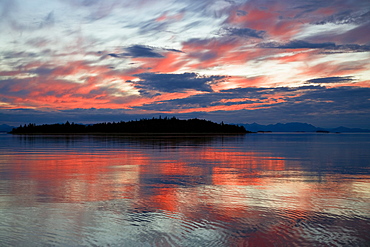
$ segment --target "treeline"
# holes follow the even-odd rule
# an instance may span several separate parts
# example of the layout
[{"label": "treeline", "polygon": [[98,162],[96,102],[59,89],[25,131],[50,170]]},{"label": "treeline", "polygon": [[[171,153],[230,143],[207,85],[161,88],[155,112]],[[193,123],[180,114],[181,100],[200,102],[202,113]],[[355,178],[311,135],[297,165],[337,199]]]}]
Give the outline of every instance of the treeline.
[{"label": "treeline", "polygon": [[27,134],[38,133],[42,134],[53,133],[247,133],[246,129],[242,126],[233,125],[221,123],[220,124],[205,120],[197,119],[180,120],[174,117],[170,118],[164,118],[141,119],[133,121],[109,122],[99,123],[88,125],[76,124],[67,122],[63,124],[46,124],[42,125],[30,124],[15,128],[9,133],[16,134]]}]

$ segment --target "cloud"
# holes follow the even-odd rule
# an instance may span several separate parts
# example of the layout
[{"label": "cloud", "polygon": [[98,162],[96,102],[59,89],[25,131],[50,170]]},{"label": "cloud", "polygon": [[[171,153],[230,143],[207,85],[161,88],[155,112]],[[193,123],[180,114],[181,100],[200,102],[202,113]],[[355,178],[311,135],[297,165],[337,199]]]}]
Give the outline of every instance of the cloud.
[{"label": "cloud", "polygon": [[289,87],[273,88],[240,88],[195,95],[179,99],[164,100],[146,104],[132,108],[135,110],[141,110],[149,112],[159,112],[171,114],[175,114],[176,116],[205,117],[213,120],[244,123],[247,122],[260,122],[269,123],[298,121],[311,123],[319,126],[331,124],[332,127],[343,125],[355,127],[364,127],[369,126],[370,122],[367,116],[370,114],[370,100],[368,100],[370,93],[370,88],[350,87],[346,86],[342,87],[330,88],[322,86],[304,86],[293,88]]},{"label": "cloud", "polygon": [[17,1],[15,0],[2,0],[4,1],[0,1],[0,22],[7,19],[8,18],[13,14],[13,12],[17,11],[18,5]]},{"label": "cloud", "polygon": [[155,51],[153,48],[147,46],[139,45],[134,45],[125,49],[128,51],[128,55],[129,55],[136,58],[137,57],[147,57],[156,58],[160,58],[164,57],[164,56],[156,52]]},{"label": "cloud", "polygon": [[299,40],[294,40],[287,43],[280,43],[276,42],[262,43],[258,47],[264,48],[268,48],[287,49],[322,49],[335,48],[336,44],[331,42],[321,43],[310,43],[305,41]]},{"label": "cloud", "polygon": [[252,38],[262,39],[266,32],[261,30],[257,30],[248,28],[226,28],[227,35],[232,35],[241,37]]},{"label": "cloud", "polygon": [[261,43],[256,47],[264,48],[287,49],[321,49],[330,51],[343,52],[366,52],[370,51],[370,45],[349,44],[337,45],[333,42],[315,43],[313,43],[301,40],[294,40],[286,43],[270,42],[265,43]]},{"label": "cloud", "polygon": [[[339,122],[347,116],[352,116],[358,119],[364,118],[360,121],[370,123],[365,118],[366,115],[370,114],[370,102],[369,98],[370,92],[370,88],[352,87],[344,86],[342,87],[329,88],[323,87],[318,87],[314,90],[308,90],[298,97],[293,98],[283,106],[286,111],[290,110],[292,115],[306,114],[308,116],[322,117],[323,120],[331,116],[337,116]],[[356,121],[353,121],[353,125],[355,125]]]},{"label": "cloud", "polygon": [[247,28],[255,30],[264,30],[266,35],[275,39],[283,39],[285,40],[293,37],[308,20],[294,18],[302,10],[295,8],[299,5],[298,1],[267,1],[252,0],[243,2],[230,9],[229,15],[225,21],[228,25],[236,25],[239,27]]},{"label": "cloud", "polygon": [[158,22],[153,20],[149,20],[144,22],[143,22],[139,25],[140,27],[139,33],[143,35],[145,34],[152,33],[157,33],[165,31],[168,27],[171,22],[171,21]]},{"label": "cloud", "polygon": [[[272,123],[279,121],[284,122],[292,122],[297,121],[310,123],[319,126],[339,126],[339,125],[368,128],[370,122],[367,117],[370,113],[370,102],[369,98],[370,92],[370,88],[350,87],[344,87],[328,88],[319,86],[313,87],[300,87],[292,89],[286,88],[281,88],[279,93],[295,93],[295,96],[285,98],[285,102],[273,105],[267,108],[257,108],[253,110],[242,110],[232,113],[228,113],[234,118],[244,119],[244,121],[255,122],[262,121]],[[227,115],[227,112],[220,112],[220,115],[224,114]],[[271,93],[279,94],[273,89]]]},{"label": "cloud", "polygon": [[241,59],[244,64],[246,59],[247,53],[238,51],[243,42],[239,39],[235,37],[223,37],[218,39],[217,38],[205,39],[191,39],[183,43],[183,50],[191,61],[193,62],[188,66],[194,69],[201,69],[224,65],[230,63],[239,63]]},{"label": "cloud", "polygon": [[354,78],[350,76],[345,76],[347,77],[332,77],[318,78],[312,79],[307,81],[307,83],[319,84],[326,83],[344,83],[353,82],[354,80]]},{"label": "cloud", "polygon": [[53,26],[55,24],[55,20],[54,13],[52,10],[44,19],[40,24],[40,28],[49,27]]},{"label": "cloud", "polygon": [[319,25],[323,25],[329,23],[333,23],[338,25],[343,24],[349,24],[353,23],[355,24],[359,24],[370,21],[370,11],[363,9],[364,10],[357,11],[347,10],[339,12],[324,18],[322,20],[314,22],[314,24]]},{"label": "cloud", "polygon": [[242,10],[236,10],[236,14],[239,16],[243,16],[247,15],[247,12]]},{"label": "cloud", "polygon": [[361,44],[365,46],[367,51],[369,51],[370,32],[367,31],[370,29],[370,21],[357,25],[352,25],[354,24],[349,25],[345,28],[341,28],[333,31],[327,31],[323,32],[313,33],[305,39],[309,41],[320,42],[325,41],[325,42],[329,41],[343,44],[354,43]]},{"label": "cloud", "polygon": [[164,58],[166,57],[160,53],[173,52],[182,53],[182,51],[175,49],[159,48],[141,45],[133,45],[123,49],[128,52],[118,53],[109,53],[106,55],[116,58],[124,58],[128,57],[137,58]]},{"label": "cloud", "polygon": [[370,51],[370,45],[366,45],[352,44],[345,44],[343,45],[336,45],[334,48],[330,49],[334,51],[347,52],[366,52]]},{"label": "cloud", "polygon": [[[182,112],[185,110],[191,112],[201,111],[208,112],[212,112],[222,108],[225,110],[250,108],[267,107],[281,103],[286,97],[293,97],[289,94],[295,95],[297,90],[296,88],[258,88],[251,87],[247,88],[239,88],[224,90],[202,94],[192,95],[184,98],[165,100],[137,107],[136,109],[142,109],[154,111],[165,111],[169,112],[173,111]],[[317,87],[312,86],[301,87],[300,90],[310,90]]]},{"label": "cloud", "polygon": [[142,80],[135,82],[135,87],[142,89],[145,91],[156,90],[163,92],[179,92],[187,90],[195,90],[199,91],[212,92],[210,84],[215,82],[224,78],[223,76],[201,76],[195,73],[171,74],[142,73],[134,75],[138,77]]},{"label": "cloud", "polygon": [[[130,120],[137,118],[156,116],[166,114],[182,118],[197,117],[217,121],[240,123],[255,122],[266,124],[281,122],[305,122],[324,127],[328,126],[335,127],[342,125],[349,127],[358,127],[369,128],[370,122],[368,117],[370,113],[370,88],[350,87],[343,87],[329,88],[321,86],[305,86],[293,88],[286,87],[282,88],[239,88],[190,96],[182,99],[165,100],[150,103],[128,109],[97,109],[93,108],[85,109],[78,108],[66,110],[47,110],[43,111],[26,109],[0,109],[0,118],[6,123],[17,125],[30,122],[47,123],[71,121],[76,122],[96,122]],[[238,97],[241,101],[235,101]],[[230,99],[230,101],[222,99]]]},{"label": "cloud", "polygon": [[124,7],[124,3],[121,2],[123,1],[115,0],[108,1],[94,0],[66,0],[61,2],[70,4],[74,9],[76,9],[81,8],[88,11],[89,13],[88,18],[86,18],[90,21],[94,21],[102,19],[107,17],[114,12],[117,8]]},{"label": "cloud", "polygon": [[166,48],[163,50],[171,52],[183,53],[183,51],[176,49]]},{"label": "cloud", "polygon": [[121,54],[109,53],[110,54],[106,54],[112,57],[118,58],[125,57],[125,54]]},{"label": "cloud", "polygon": [[[256,30],[265,30],[265,37],[271,38],[271,40],[280,41],[292,39],[302,36],[304,34],[308,36],[311,35],[315,36],[319,32],[325,32],[330,39],[331,34],[335,36],[342,34],[345,28],[352,28],[358,25],[363,25],[369,22],[370,10],[370,6],[368,1],[355,0],[348,2],[347,0],[325,1],[283,0],[285,1],[268,1],[251,0],[247,1],[243,1],[239,4],[235,4],[228,12],[229,15],[225,22],[230,25],[237,25],[238,27],[249,28]],[[324,39],[318,42],[325,42],[329,41],[338,42],[343,40],[333,39],[326,40]],[[349,41],[342,43],[359,43],[359,40]],[[329,23],[328,28],[317,27],[323,25]],[[340,28],[335,28],[335,26],[346,24],[347,25]],[[365,31],[361,35],[367,35]],[[361,38],[362,41],[367,39]],[[356,35],[357,39],[360,36]],[[313,41],[319,41],[314,39]]]}]

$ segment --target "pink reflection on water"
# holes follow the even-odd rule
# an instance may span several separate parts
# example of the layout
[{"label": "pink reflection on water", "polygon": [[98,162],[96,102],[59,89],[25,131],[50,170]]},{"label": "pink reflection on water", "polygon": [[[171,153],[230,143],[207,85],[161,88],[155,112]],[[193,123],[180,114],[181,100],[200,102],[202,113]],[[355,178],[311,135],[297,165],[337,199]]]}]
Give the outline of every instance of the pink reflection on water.
[{"label": "pink reflection on water", "polygon": [[[366,221],[367,203],[370,197],[370,180],[368,175],[356,175],[353,180],[349,174],[316,174],[303,169],[303,162],[266,152],[250,151],[241,151],[237,147],[204,145],[178,145],[174,148],[171,143],[166,146],[153,146],[120,148],[119,145],[103,149],[83,150],[70,149],[62,151],[58,150],[21,152],[3,158],[3,164],[12,164],[6,168],[9,179],[4,182],[13,198],[11,205],[17,206],[36,207],[47,204],[56,207],[61,204],[84,205],[83,216],[90,210],[98,217],[103,217],[108,210],[114,219],[130,214],[146,217],[151,213],[163,214],[172,219],[174,230],[178,229],[183,234],[201,229],[209,231],[213,230],[216,235],[228,234],[227,243],[236,246],[254,245],[259,246],[283,245],[288,242],[320,244],[320,236],[335,231],[336,227],[357,229],[353,235],[361,236],[362,232],[370,230]],[[83,217],[76,217],[82,236],[86,222]],[[357,223],[362,228],[355,228]],[[50,212],[49,219],[54,216]],[[104,211],[100,216],[99,210]],[[323,232],[318,234],[318,229]]]}]

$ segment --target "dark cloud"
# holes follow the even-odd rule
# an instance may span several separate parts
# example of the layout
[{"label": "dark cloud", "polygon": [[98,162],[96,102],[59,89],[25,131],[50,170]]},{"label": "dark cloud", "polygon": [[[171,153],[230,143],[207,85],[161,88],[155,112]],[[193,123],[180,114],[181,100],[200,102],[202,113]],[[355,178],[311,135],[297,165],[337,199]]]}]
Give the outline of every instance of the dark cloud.
[{"label": "dark cloud", "polygon": [[327,17],[319,21],[315,22],[314,23],[314,24],[321,25],[329,23],[340,24],[351,24],[349,23],[359,24],[370,21],[370,11],[369,11],[365,9],[365,10],[358,11],[346,10]]},{"label": "dark cloud", "polygon": [[193,89],[201,91],[212,92],[210,85],[212,82],[220,80],[224,78],[223,76],[201,76],[195,73],[173,74],[165,74],[145,73],[140,74],[135,74],[141,79],[139,82],[135,82],[137,88],[143,89],[144,91],[151,90],[157,90],[163,92],[179,92]]},{"label": "dark cloud", "polygon": [[339,52],[365,52],[370,51],[370,45],[349,44],[337,45],[333,42],[315,43],[299,40],[294,40],[287,43],[270,42],[266,43],[260,43],[257,47],[264,48],[287,49],[321,49],[326,51]]},{"label": "dark cloud", "polygon": [[[36,53],[31,52],[19,51],[20,52],[14,51],[16,52],[11,51],[7,51],[7,52],[0,53],[0,56],[2,56],[2,59],[11,59],[9,60],[16,59],[22,59],[22,61],[24,61],[28,58],[32,58],[32,59],[37,57],[41,55]],[[15,66],[13,63],[12,66]]]},{"label": "dark cloud", "polygon": [[[176,99],[161,102],[161,103],[150,104],[137,108],[148,110],[152,110],[171,111],[174,109],[181,109],[204,108],[212,106],[221,106],[219,105],[227,106],[245,104],[263,103],[263,101],[267,99],[267,95],[271,95],[275,93],[281,93],[279,92],[287,93],[291,92],[294,93],[298,90],[314,90],[318,88],[317,86],[306,86],[298,88],[239,88],[224,90],[219,92],[215,92],[204,94],[193,95],[186,98]],[[240,101],[222,102],[222,100],[228,100],[230,99],[240,99]],[[271,104],[264,104],[264,106],[268,106]],[[275,106],[278,104],[274,103],[272,104]]]},{"label": "dark cloud", "polygon": [[[295,88],[286,87],[276,88],[241,88],[226,90],[204,94],[190,96],[186,98],[158,102],[137,107],[134,109],[147,110],[161,112],[169,112],[175,110],[183,110],[201,108],[205,109],[209,107],[222,105],[227,106],[233,105],[263,103],[261,108],[257,107],[252,110],[221,111],[205,112],[196,112],[188,113],[189,116],[206,117],[214,120],[243,123],[248,122],[256,122],[275,123],[280,121],[285,122],[292,122],[297,121],[310,123],[320,126],[331,124],[331,127],[342,125],[353,127],[369,128],[370,124],[368,117],[370,113],[370,101],[368,100],[370,93],[370,88],[350,87],[345,87],[327,88],[323,86],[304,86]],[[282,102],[263,101],[269,97],[273,98],[275,94],[280,98],[281,93],[291,96],[284,98]],[[242,99],[238,102],[227,102],[223,103],[221,99],[238,99]],[[333,78],[326,78],[326,82],[336,80]]]},{"label": "dark cloud", "polygon": [[337,45],[333,48],[331,50],[335,52],[337,51],[340,52],[366,52],[370,51],[370,45],[366,45],[350,44],[347,44],[343,45]]},{"label": "dark cloud", "polygon": [[175,49],[163,49],[167,51],[174,52],[183,53],[183,51]]},{"label": "dark cloud", "polygon": [[[315,86],[317,87],[312,87],[308,90],[302,90],[300,88],[296,88],[297,91],[301,90],[302,93],[300,96],[289,98],[288,97],[284,103],[271,108],[270,111],[275,111],[283,116],[287,116],[301,118],[306,118],[305,122],[310,122],[310,118],[321,118],[324,123],[329,117],[337,117],[337,123],[341,122],[344,119],[349,116],[359,119],[370,124],[370,120],[365,120],[365,116],[370,113],[370,101],[368,100],[370,93],[370,88],[350,87],[342,87],[328,88],[321,86]],[[356,126],[356,122],[352,122],[352,126]],[[278,114],[274,116],[278,119]],[[350,119],[346,119],[348,122]]]},{"label": "dark cloud", "polygon": [[287,5],[294,6],[293,9],[302,11],[295,17],[300,17],[306,15],[309,17],[313,17],[316,19],[319,17],[316,15],[307,15],[313,12],[318,11],[321,9],[325,10],[330,9],[334,12],[333,16],[341,17],[339,18],[344,19],[349,19],[362,14],[368,11],[370,5],[368,1],[354,0],[349,1],[347,0],[323,1],[313,0],[309,1],[305,0],[285,0],[285,2],[289,4]]},{"label": "dark cloud", "polygon": [[263,37],[266,32],[261,30],[257,30],[248,28],[226,28],[225,30],[227,33],[227,35],[232,35],[249,38],[254,38],[263,39]]},{"label": "dark cloud", "polygon": [[110,53],[106,55],[116,58],[134,57],[135,58],[139,57],[158,58],[163,58],[164,56],[157,51],[161,51],[181,52],[181,51],[174,49],[163,49],[157,48],[141,45],[135,45],[125,48],[126,49],[124,50],[128,52],[120,53]]},{"label": "dark cloud", "polygon": [[303,99],[321,100],[324,102],[331,100],[334,108],[335,106],[342,107],[343,109],[355,111],[356,110],[365,110],[370,111],[370,101],[368,100],[370,93],[370,88],[354,87],[345,86],[341,87],[327,88],[322,86],[320,87],[313,87],[317,90],[309,90],[299,97],[295,98],[296,100],[300,101]]},{"label": "dark cloud", "polygon": [[50,68],[41,66],[37,68],[29,71],[31,73],[35,73],[39,75],[40,76],[47,76],[54,72],[55,70],[55,68]]},{"label": "dark cloud", "polygon": [[336,47],[335,43],[330,42],[322,43],[310,43],[305,41],[299,40],[294,40],[284,44],[276,42],[262,43],[259,46],[262,48],[268,48],[287,49],[300,49],[304,48],[311,49],[327,49],[334,48]]},{"label": "dark cloud", "polygon": [[119,54],[112,53],[108,53],[110,54],[106,54],[108,55],[115,58],[122,58],[127,56],[123,53]]},{"label": "dark cloud", "polygon": [[307,81],[307,83],[321,84],[322,83],[344,83],[353,82],[354,80],[354,78],[350,76],[346,76],[348,77],[332,77],[318,78],[312,79]]},{"label": "dark cloud", "polygon": [[147,46],[139,45],[134,45],[125,49],[128,51],[128,55],[132,56],[133,57],[148,57],[159,58],[164,57],[164,56],[156,52],[155,49]]},{"label": "dark cloud", "polygon": [[243,16],[247,15],[247,12],[243,10],[237,10],[236,12],[238,16]]}]

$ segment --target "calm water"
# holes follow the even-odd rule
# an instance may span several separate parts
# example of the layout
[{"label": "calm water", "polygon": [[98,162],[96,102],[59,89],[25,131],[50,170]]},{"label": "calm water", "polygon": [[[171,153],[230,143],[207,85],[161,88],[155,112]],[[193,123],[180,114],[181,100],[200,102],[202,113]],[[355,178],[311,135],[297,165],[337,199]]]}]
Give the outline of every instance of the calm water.
[{"label": "calm water", "polygon": [[156,136],[146,137],[98,136],[15,136],[0,133],[0,246],[370,246],[370,134],[277,134],[271,133],[240,136]]}]

